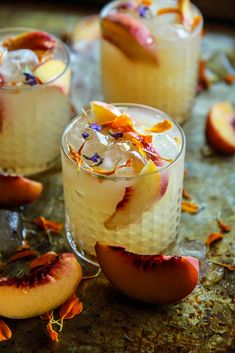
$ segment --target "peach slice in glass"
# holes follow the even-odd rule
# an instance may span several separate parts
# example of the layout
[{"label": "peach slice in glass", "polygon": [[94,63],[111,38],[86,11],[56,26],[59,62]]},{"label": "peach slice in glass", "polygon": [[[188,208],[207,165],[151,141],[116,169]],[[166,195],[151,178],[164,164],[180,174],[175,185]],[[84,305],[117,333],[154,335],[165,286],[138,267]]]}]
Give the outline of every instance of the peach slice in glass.
[{"label": "peach slice in glass", "polygon": [[115,12],[117,13],[112,13],[103,18],[101,22],[103,37],[121,50],[129,59],[134,60],[139,60],[147,62],[156,64],[158,61],[156,54],[153,48],[154,44],[154,39],[150,33],[147,27],[141,22],[127,14],[121,13]]},{"label": "peach slice in glass", "polygon": [[156,166],[151,159],[143,168],[137,177],[137,182],[132,186],[126,188],[123,199],[116,204],[116,209],[114,213],[105,221],[105,227],[109,229],[115,229],[127,226],[133,223],[138,223],[141,219],[142,214],[152,207],[155,201],[160,198],[161,192],[160,174],[157,170]]}]

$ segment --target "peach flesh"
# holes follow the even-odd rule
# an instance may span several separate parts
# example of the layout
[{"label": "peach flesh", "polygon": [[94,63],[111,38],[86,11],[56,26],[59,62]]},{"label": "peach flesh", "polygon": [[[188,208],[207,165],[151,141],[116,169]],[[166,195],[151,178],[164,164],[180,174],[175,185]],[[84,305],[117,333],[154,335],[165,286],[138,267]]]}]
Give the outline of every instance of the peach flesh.
[{"label": "peach flesh", "polygon": [[108,280],[118,289],[125,294],[135,299],[145,302],[155,304],[163,304],[175,302],[187,296],[195,287],[198,281],[199,265],[197,259],[191,257],[183,256],[145,255],[140,255],[128,252],[124,247],[109,245],[97,242],[95,248],[99,264]]},{"label": "peach flesh", "polygon": [[45,32],[34,31],[32,32],[24,32],[14,37],[5,39],[2,44],[5,47],[9,50],[27,49],[34,50],[47,50],[52,49],[55,47],[56,43],[55,39],[49,34]]},{"label": "peach flesh", "polygon": [[0,174],[0,191],[1,189],[0,198],[0,206],[13,207],[21,206],[32,202],[36,200],[40,195],[44,186],[39,182],[34,181],[17,175]]},{"label": "peach flesh", "polygon": [[74,255],[70,253],[64,253],[54,259],[50,264],[37,268],[21,278],[0,278],[0,315],[10,318],[18,318],[16,319],[28,318],[38,316],[51,310],[57,307],[63,303],[76,291],[77,287],[82,279],[82,270]]},{"label": "peach flesh", "polygon": [[209,112],[207,117],[206,126],[206,136],[209,143],[213,148],[219,152],[227,154],[235,154],[235,111],[232,106],[230,102],[219,102],[214,105]]},{"label": "peach flesh", "polygon": [[108,15],[102,19],[101,23],[103,38],[122,50],[125,55],[131,59],[136,60],[140,59],[148,62],[156,64],[158,60],[152,48],[153,43],[154,45],[154,40],[146,26],[142,23],[134,18],[133,18],[127,14],[121,13],[113,13]]}]

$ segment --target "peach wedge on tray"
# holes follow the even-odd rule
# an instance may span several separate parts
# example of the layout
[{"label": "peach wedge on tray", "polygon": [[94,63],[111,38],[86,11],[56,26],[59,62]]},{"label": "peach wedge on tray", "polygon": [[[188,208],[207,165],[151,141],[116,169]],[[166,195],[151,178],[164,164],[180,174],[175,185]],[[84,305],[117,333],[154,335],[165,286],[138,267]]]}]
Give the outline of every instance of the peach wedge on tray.
[{"label": "peach wedge on tray", "polygon": [[48,263],[38,267],[32,270],[27,274],[21,277],[16,277],[12,278],[4,277],[0,278],[0,315],[8,318],[23,319],[38,316],[54,309],[65,302],[76,290],[82,278],[82,270],[80,265],[73,254],[69,253],[63,253],[63,254],[56,256]]},{"label": "peach wedge on tray", "polygon": [[184,256],[145,255],[139,255],[126,251],[125,247],[101,243],[97,242],[95,248],[98,260],[102,270],[107,278],[115,287],[128,296],[137,300],[154,304],[165,304],[175,302],[182,299],[192,292],[198,282],[199,268],[198,260],[192,257]]},{"label": "peach wedge on tray", "polygon": [[0,206],[11,207],[15,207],[20,206],[31,203],[37,199],[40,195],[43,189],[43,185],[39,182],[31,180],[22,176],[16,175],[0,174]]}]

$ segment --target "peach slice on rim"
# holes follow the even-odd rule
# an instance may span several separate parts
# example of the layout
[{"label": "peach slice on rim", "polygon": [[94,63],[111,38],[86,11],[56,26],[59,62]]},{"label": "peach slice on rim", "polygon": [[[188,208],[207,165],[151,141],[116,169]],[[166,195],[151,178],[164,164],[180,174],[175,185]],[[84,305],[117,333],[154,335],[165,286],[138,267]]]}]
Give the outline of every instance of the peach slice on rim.
[{"label": "peach slice on rim", "polygon": [[33,31],[29,32],[24,32],[10,38],[6,38],[3,42],[2,45],[10,51],[13,50],[23,49],[38,50],[47,50],[52,49],[55,47],[56,43],[55,39],[49,34],[45,32],[39,31]]},{"label": "peach slice on rim", "polygon": [[198,281],[199,271],[199,265],[198,260],[192,257],[184,256],[145,255],[140,255],[126,251],[125,247],[105,244],[97,242],[95,248],[98,261],[106,277],[115,287],[128,296],[141,301],[154,304],[163,304],[175,302],[183,298],[193,291]]}]

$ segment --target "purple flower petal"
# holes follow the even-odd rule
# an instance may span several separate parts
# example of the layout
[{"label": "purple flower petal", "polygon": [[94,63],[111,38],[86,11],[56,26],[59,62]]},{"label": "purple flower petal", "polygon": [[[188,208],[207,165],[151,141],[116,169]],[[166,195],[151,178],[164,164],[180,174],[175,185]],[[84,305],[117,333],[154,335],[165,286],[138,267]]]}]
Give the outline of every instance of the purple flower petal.
[{"label": "purple flower petal", "polygon": [[85,132],[82,132],[82,136],[85,140],[86,139],[89,137],[89,134]]},{"label": "purple flower petal", "polygon": [[89,125],[90,128],[97,131],[101,131],[102,130],[102,126],[96,123],[93,123]]},{"label": "purple flower petal", "polygon": [[102,159],[98,153],[95,153],[93,156],[89,157],[85,155],[82,156],[88,160],[90,160],[95,163],[100,162]]},{"label": "purple flower petal", "polygon": [[25,72],[23,72],[23,73],[25,77],[25,83],[30,85],[31,86],[37,85],[38,83],[38,82],[37,78],[33,75],[29,73]]},{"label": "purple flower petal", "polygon": [[145,17],[147,14],[149,10],[149,7],[145,6],[140,6],[138,9],[138,10],[140,17]]},{"label": "purple flower petal", "polygon": [[108,131],[110,136],[114,137],[117,141],[118,138],[122,138],[123,136],[123,132],[119,132],[113,133],[110,131]]}]

